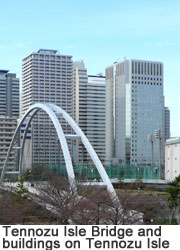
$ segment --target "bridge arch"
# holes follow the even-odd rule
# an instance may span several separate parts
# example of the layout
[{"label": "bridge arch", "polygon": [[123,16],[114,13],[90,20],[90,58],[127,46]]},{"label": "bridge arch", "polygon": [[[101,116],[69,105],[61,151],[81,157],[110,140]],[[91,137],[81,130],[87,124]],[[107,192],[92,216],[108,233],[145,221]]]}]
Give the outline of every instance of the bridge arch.
[{"label": "bridge arch", "polygon": [[36,113],[37,113],[41,110],[45,111],[48,115],[53,123],[59,139],[64,157],[66,166],[67,173],[70,184],[75,186],[75,177],[71,158],[66,138],[61,125],[58,119],[57,115],[59,115],[66,120],[66,121],[72,128],[76,134],[81,140],[86,149],[90,156],[102,179],[104,183],[107,187],[107,189],[112,199],[117,199],[116,193],[106,172],[100,160],[89,141],[82,131],[76,123],[64,110],[57,106],[53,104],[45,103],[46,104],[41,103],[37,103],[29,107],[29,108],[20,120],[13,137],[10,145],[8,151],[3,168],[1,175],[0,181],[0,185],[2,184],[7,167],[8,162],[11,151],[12,150],[17,136],[19,132],[22,125],[27,118],[28,120],[25,129],[22,141],[20,147],[20,165],[19,170],[21,176],[22,168],[22,160],[25,142],[27,131],[30,124]]}]

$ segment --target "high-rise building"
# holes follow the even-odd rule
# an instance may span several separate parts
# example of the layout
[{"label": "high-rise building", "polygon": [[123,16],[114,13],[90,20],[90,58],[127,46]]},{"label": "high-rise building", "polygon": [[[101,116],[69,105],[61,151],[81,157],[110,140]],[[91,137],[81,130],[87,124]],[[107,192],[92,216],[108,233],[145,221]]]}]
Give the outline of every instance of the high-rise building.
[{"label": "high-rise building", "polygon": [[160,153],[160,148],[159,144],[164,144],[154,139],[153,144],[153,153],[151,142],[148,141],[148,135],[154,135],[154,130],[160,130],[162,141],[164,137],[164,107],[163,84],[163,64],[159,62],[136,60],[124,60],[123,62],[115,63],[106,69],[106,160],[108,161],[113,159],[119,162],[124,162],[134,164],[152,164],[152,153],[154,163],[160,162],[160,154],[163,158],[163,152]]},{"label": "high-rise building", "polygon": [[[17,125],[17,121],[19,114],[19,80],[14,73],[9,73],[9,71],[7,70],[0,70],[0,168],[2,168],[7,154],[8,149]],[[17,164],[16,165],[17,155],[17,151],[13,150],[10,155],[8,167],[12,170]]]},{"label": "high-rise building", "polygon": [[164,119],[165,119],[164,123],[165,129],[165,140],[169,139],[170,137],[170,109],[167,107],[165,107],[164,112]]},{"label": "high-rise building", "polygon": [[16,118],[19,117],[19,80],[20,79],[16,78],[16,74],[12,73],[7,73],[10,71],[6,70],[0,70],[0,114],[1,116],[16,117]]},{"label": "high-rise building", "polygon": [[[87,70],[83,61],[73,62],[73,118],[85,134],[86,134],[86,126],[87,122],[86,113],[86,94],[88,78],[87,74]],[[84,156],[84,152],[85,150],[83,144],[79,141],[78,140],[73,142],[73,151],[74,161],[78,163],[82,163],[87,158],[85,157]]]},{"label": "high-rise building", "polygon": [[106,117],[105,110],[105,78],[106,77],[101,74],[97,75],[88,75],[87,96],[87,129],[86,134],[90,141],[94,149],[102,162],[106,161],[105,160],[105,115]]},{"label": "high-rise building", "polygon": [[[100,159],[103,161],[105,160],[105,77],[100,74],[98,75],[87,75],[87,71],[85,65],[83,61],[74,63],[74,95],[73,93],[74,99],[73,103],[74,105],[73,112],[73,116],[75,120],[83,131],[89,140]],[[77,142],[75,149],[76,158],[77,162],[90,162],[90,158],[86,150],[81,143]]]},{"label": "high-rise building", "polygon": [[[51,103],[55,104],[59,106],[72,116],[72,78],[73,70],[72,59],[71,61],[72,56],[65,55],[61,55],[57,50],[51,50],[41,49],[35,53],[32,53],[23,59],[23,77],[22,86],[23,90],[22,95],[22,110],[21,115],[25,112],[29,106],[35,103]],[[60,154],[60,147],[59,142],[56,138],[54,127],[47,115],[42,115],[42,112],[37,114],[36,119],[32,123],[31,129],[32,133],[31,140],[32,138],[32,143],[29,145],[32,145],[32,164],[42,163],[45,164],[59,164],[60,160]],[[66,122],[62,121],[63,129],[65,133],[71,133],[71,128]]]}]

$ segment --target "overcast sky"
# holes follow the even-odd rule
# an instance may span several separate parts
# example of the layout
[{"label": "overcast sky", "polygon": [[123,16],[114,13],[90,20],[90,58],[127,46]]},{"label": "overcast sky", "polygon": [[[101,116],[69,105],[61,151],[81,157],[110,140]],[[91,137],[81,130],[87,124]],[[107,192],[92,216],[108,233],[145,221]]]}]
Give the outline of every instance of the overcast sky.
[{"label": "overcast sky", "polygon": [[0,3],[0,69],[8,69],[13,72],[21,79],[21,68],[22,58],[26,56],[32,52],[42,48],[59,50],[61,54],[65,54],[72,55],[74,61],[79,60],[84,60],[89,74],[96,74],[100,72],[104,73],[105,68],[110,65],[115,61],[121,61],[125,57],[128,59],[136,59],[160,61],[164,63],[164,89],[166,106],[169,106],[171,111],[171,132],[172,136],[180,136],[180,47],[180,0],[125,0],[67,0],[7,0]]}]

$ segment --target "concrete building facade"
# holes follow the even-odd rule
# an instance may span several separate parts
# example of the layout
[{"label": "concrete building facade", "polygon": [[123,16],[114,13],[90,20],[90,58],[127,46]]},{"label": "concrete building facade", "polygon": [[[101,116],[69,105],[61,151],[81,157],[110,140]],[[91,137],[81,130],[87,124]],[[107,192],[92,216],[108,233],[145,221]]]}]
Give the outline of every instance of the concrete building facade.
[{"label": "concrete building facade", "polygon": [[[4,161],[6,157],[8,149],[17,125],[17,120],[19,116],[19,80],[14,73],[9,73],[9,71],[7,70],[0,70],[0,169],[3,167]],[[13,150],[10,156],[9,165],[9,170],[13,170],[17,165],[17,156],[18,152],[15,150]]]},{"label": "concrete building facade", "polygon": [[[4,116],[0,116],[0,169],[2,169],[10,144],[16,128],[17,126],[17,118],[13,117]],[[15,170],[17,167],[18,158],[17,157],[18,152],[15,150],[13,150],[10,156],[8,164],[8,169],[11,170]]]},{"label": "concrete building facade", "polygon": [[[35,103],[52,103],[61,107],[72,116],[72,75],[73,73],[72,56],[62,55],[56,50],[51,50],[41,49],[35,53],[32,53],[23,59],[23,71],[22,73],[23,77],[22,86],[23,90],[22,95],[22,114],[26,111],[29,106]],[[40,113],[32,123],[31,130],[31,138],[32,142],[28,144],[32,148],[31,152],[32,156],[32,164],[60,164],[62,154],[61,153],[59,142],[57,138],[53,124],[47,116]],[[65,121],[61,121],[65,133],[71,133],[71,129]]]},{"label": "concrete building facade", "polygon": [[169,181],[173,181],[175,178],[176,177],[180,175],[180,137],[176,137],[178,138],[172,138],[167,140],[165,146],[165,180]]},{"label": "concrete building facade", "polygon": [[[106,160],[108,161],[113,159],[117,162],[124,162],[134,164],[152,164],[152,153],[151,144],[148,140],[148,135],[154,135],[155,130],[160,129],[162,138],[164,138],[164,107],[163,84],[163,64],[159,62],[136,60],[124,60],[123,62],[115,63],[106,69]],[[154,163],[158,163],[160,159],[159,141],[155,139],[153,144],[154,150]],[[161,150],[163,150],[163,143],[161,143]],[[163,154],[161,151],[161,155],[163,159]]]},{"label": "concrete building facade", "polygon": [[[74,106],[73,111],[73,115],[74,119],[83,131],[89,140],[96,152],[102,162],[105,160],[105,77],[101,75],[88,75],[87,70],[83,61],[74,63],[74,95],[73,93],[74,100],[73,102]],[[75,153],[77,162],[85,162],[90,163],[90,158],[85,149],[81,143],[76,142]]]}]

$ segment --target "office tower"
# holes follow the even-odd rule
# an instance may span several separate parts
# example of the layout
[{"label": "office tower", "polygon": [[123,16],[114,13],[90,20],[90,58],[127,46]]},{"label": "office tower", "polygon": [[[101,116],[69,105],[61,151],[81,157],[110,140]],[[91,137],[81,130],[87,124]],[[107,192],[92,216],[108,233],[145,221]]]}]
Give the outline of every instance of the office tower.
[{"label": "office tower", "polygon": [[[7,70],[0,70],[0,168],[2,168],[4,163],[5,158],[7,154],[8,149],[17,125],[17,121],[19,114],[19,80],[14,73],[9,73],[9,71]],[[12,170],[15,166],[16,165],[16,161],[17,151],[13,150],[10,156],[8,168]]]},{"label": "office tower", "polygon": [[19,117],[19,80],[20,79],[16,78],[16,74],[12,73],[7,73],[10,71],[6,70],[0,70],[0,101],[1,99],[0,106],[0,115],[2,116],[17,117],[15,118]]},{"label": "office tower", "polygon": [[154,153],[154,163],[158,163],[160,160],[160,154],[159,139],[155,140],[153,136],[153,148],[154,152],[152,152],[151,142],[148,141],[148,135],[154,135],[154,130],[161,130],[161,137],[164,138],[164,107],[163,84],[163,64],[159,62],[136,60],[124,60],[123,62],[115,63],[106,69],[106,160],[109,161],[113,159],[117,162],[121,162],[135,164],[152,164],[152,153]]},{"label": "office tower", "polygon": [[[71,61],[72,56],[65,55],[61,55],[57,50],[51,50],[41,49],[35,53],[34,52],[29,55],[23,59],[23,77],[22,86],[23,90],[22,95],[22,114],[26,111],[29,106],[35,103],[52,103],[57,105],[63,109],[67,112],[72,116],[72,76],[73,70],[72,59]],[[42,112],[37,114],[36,119],[32,123],[31,129],[32,137],[32,164],[60,164],[60,156],[62,154],[60,147],[59,142],[55,133],[54,127],[47,115]],[[71,133],[71,129],[67,123],[61,120],[63,129],[66,134]]]},{"label": "office tower", "polygon": [[170,109],[167,107],[165,107],[164,112],[164,116],[165,122],[164,120],[165,132],[164,131],[165,134],[165,140],[169,139],[170,137]]},{"label": "office tower", "polygon": [[90,141],[94,149],[102,162],[106,161],[105,160],[105,76],[104,76],[100,74],[98,75],[88,75],[87,96],[87,129],[86,134]]},{"label": "office tower", "polygon": [[[104,162],[105,156],[105,77],[100,74],[98,75],[87,75],[87,70],[83,61],[74,63],[74,95],[73,93],[74,98],[73,105],[74,105],[73,112],[73,116],[75,120],[83,131],[89,140],[100,159]],[[90,163],[90,158],[86,150],[81,143],[75,142],[76,146],[74,152],[77,156],[76,161],[79,162],[85,162]]]}]

